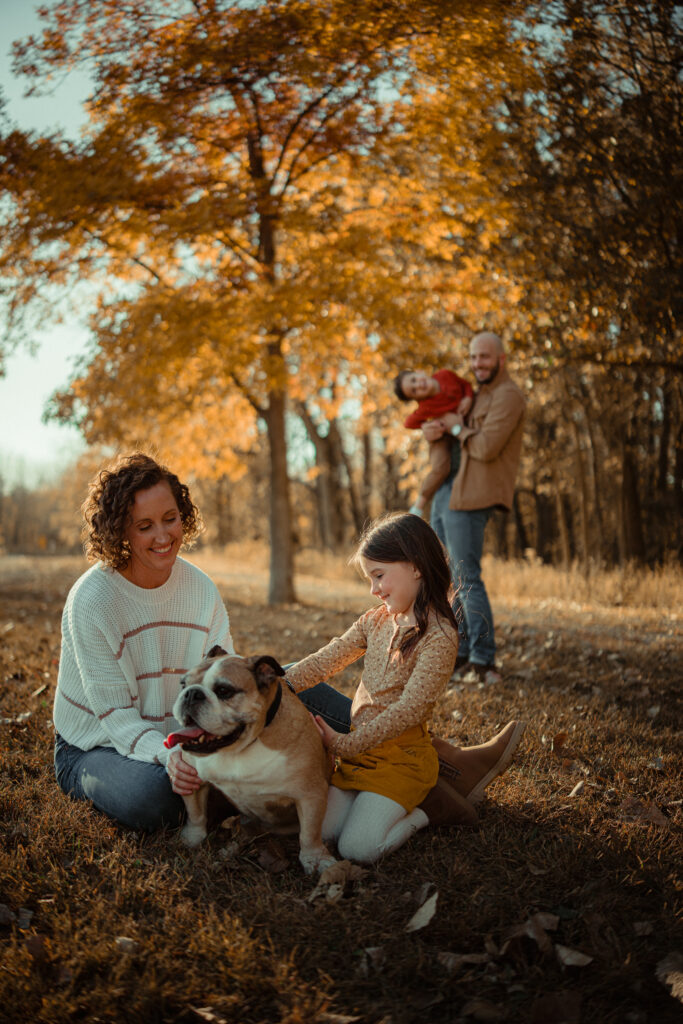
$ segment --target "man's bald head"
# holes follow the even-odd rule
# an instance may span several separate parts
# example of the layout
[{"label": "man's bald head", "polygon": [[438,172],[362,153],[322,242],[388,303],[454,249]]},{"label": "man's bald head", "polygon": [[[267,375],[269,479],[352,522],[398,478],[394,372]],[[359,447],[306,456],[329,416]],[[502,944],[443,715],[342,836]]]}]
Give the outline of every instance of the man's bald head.
[{"label": "man's bald head", "polygon": [[501,339],[496,333],[485,331],[474,336],[470,344],[470,357],[471,367],[475,377],[479,384],[490,383],[495,377],[505,360],[504,346]]},{"label": "man's bald head", "polygon": [[493,332],[485,331],[477,334],[472,338],[471,344],[482,341],[489,345],[493,346],[498,355],[502,355],[504,352],[504,348],[502,340],[499,335]]}]

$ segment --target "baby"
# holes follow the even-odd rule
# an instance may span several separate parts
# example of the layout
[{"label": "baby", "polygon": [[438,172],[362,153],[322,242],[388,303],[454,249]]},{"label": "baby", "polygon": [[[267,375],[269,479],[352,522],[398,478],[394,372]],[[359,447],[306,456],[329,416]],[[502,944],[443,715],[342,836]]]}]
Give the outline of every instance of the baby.
[{"label": "baby", "polygon": [[[407,429],[418,429],[427,421],[438,419],[446,412],[456,412],[464,416],[471,409],[473,393],[470,383],[449,369],[442,369],[429,376],[423,371],[402,370],[394,380],[394,391],[401,401],[417,400],[418,406],[405,420],[404,424]],[[430,471],[423,482],[415,502],[410,508],[410,512],[422,516],[425,506],[448,477],[451,471],[451,450],[454,439],[447,433],[440,439],[429,443]]]}]

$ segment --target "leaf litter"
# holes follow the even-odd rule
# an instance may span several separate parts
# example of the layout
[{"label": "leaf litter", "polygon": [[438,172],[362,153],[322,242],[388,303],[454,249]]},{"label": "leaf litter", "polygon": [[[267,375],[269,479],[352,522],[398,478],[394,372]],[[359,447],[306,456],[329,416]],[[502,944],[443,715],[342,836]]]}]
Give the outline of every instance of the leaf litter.
[{"label": "leaf litter", "polygon": [[[200,1009],[229,1024],[252,1019],[275,1019],[404,1021],[427,1018],[435,1024],[472,1019],[579,1024],[582,1006],[591,1019],[608,1019],[618,1001],[622,1019],[669,1021],[680,1008],[681,954],[675,954],[676,867],[680,864],[680,832],[683,816],[675,756],[679,747],[681,647],[677,634],[629,630],[605,613],[510,606],[499,609],[503,682],[496,688],[453,687],[434,716],[433,729],[464,744],[480,742],[511,717],[525,717],[529,723],[522,747],[509,772],[490,787],[476,833],[424,829],[406,847],[358,877],[321,883],[301,874],[295,838],[268,842],[218,830],[191,857],[166,837],[135,838],[60,796],[52,776],[50,711],[59,652],[59,615],[70,580],[41,589],[39,573],[3,591],[11,626],[0,645],[3,690],[0,714],[9,720],[0,731],[5,819],[0,825],[3,864],[0,939],[14,990],[15,1021],[38,1018],[41,998],[95,1019],[123,1013],[122,992],[132,993],[141,1020],[155,997],[130,955],[118,956],[118,989],[93,986],[93,978],[111,971],[112,936],[136,938],[180,1016]],[[267,637],[282,641],[269,652],[285,662],[310,653],[310,605],[267,610]],[[224,590],[238,649],[251,654],[255,607],[227,585]],[[367,604],[316,609],[320,641],[339,634]],[[170,949],[186,948],[187,971],[176,971]],[[420,926],[407,934],[406,892]],[[352,693],[358,673],[346,672],[341,683]],[[131,933],[131,908],[145,929]],[[566,800],[579,781],[585,783],[578,799]],[[25,985],[22,963],[32,964]]]}]

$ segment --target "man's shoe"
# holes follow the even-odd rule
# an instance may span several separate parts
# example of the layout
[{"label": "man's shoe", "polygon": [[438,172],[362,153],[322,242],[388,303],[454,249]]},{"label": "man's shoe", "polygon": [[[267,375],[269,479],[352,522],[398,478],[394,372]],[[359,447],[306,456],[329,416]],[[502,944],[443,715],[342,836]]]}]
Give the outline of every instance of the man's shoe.
[{"label": "man's shoe", "polygon": [[454,825],[474,825],[478,823],[478,815],[472,804],[447,782],[440,775],[436,784],[419,806],[429,818],[429,822],[431,826]]},{"label": "man's shoe", "polygon": [[449,681],[454,682],[461,680],[462,676],[468,665],[468,656],[457,655],[453,671]]},{"label": "man's shoe", "polygon": [[467,683],[483,683],[486,685],[496,685],[502,682],[502,675],[498,672],[494,663],[483,665],[469,662],[467,670],[463,677],[463,681]]},{"label": "man's shoe", "polygon": [[466,748],[457,747],[438,737],[431,737],[438,756],[440,779],[474,806],[484,799],[486,787],[507,769],[526,727],[524,722],[510,721],[499,733],[486,743]]}]

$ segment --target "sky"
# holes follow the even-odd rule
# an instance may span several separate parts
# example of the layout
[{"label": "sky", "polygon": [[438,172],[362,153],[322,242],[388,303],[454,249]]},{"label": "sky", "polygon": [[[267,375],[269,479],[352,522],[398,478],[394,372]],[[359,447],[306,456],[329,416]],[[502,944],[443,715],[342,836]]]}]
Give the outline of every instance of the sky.
[{"label": "sky", "polygon": [[[0,475],[6,488],[20,483],[31,486],[50,481],[85,448],[76,428],[41,422],[44,408],[53,391],[67,384],[74,358],[83,352],[88,338],[87,329],[77,321],[67,321],[54,327],[47,328],[33,338],[36,354],[19,349],[7,358],[5,377],[0,377]],[[12,75],[10,49],[12,41],[36,32],[41,24],[35,12],[38,4],[16,0],[0,0],[0,88],[6,104],[6,114],[12,125],[24,129],[44,130],[62,128],[67,135],[76,137],[85,119],[82,103],[90,91],[86,76],[74,72],[55,85],[52,95],[28,99],[22,98],[27,82]]]}]

